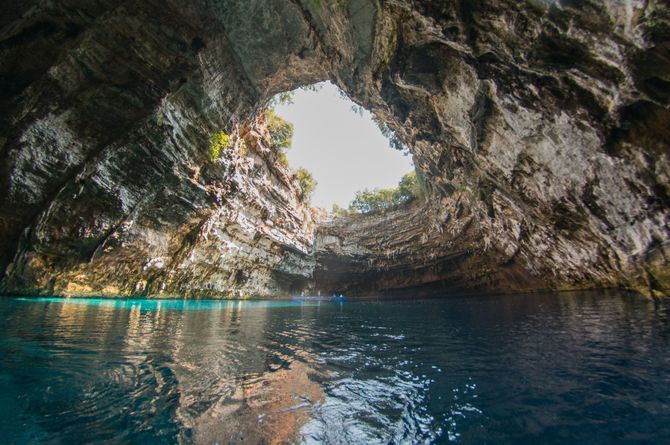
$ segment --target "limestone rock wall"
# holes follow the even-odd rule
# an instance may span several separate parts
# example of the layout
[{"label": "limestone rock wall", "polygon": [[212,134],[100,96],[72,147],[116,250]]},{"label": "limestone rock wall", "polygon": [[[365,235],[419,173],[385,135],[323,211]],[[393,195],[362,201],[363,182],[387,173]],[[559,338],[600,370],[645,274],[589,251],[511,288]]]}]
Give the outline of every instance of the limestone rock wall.
[{"label": "limestone rock wall", "polygon": [[[7,270],[3,285],[15,292],[75,295],[142,295],[184,297],[271,295],[302,287],[311,277],[314,262],[310,255],[314,226],[310,207],[303,202],[295,177],[277,162],[263,118],[259,117],[251,127],[240,126],[230,135],[236,144],[223,150],[219,157],[198,163],[187,157],[177,158],[167,165],[157,165],[149,160],[152,153],[140,152],[137,157],[124,150],[97,163],[94,168],[63,188],[22,239],[20,249]],[[172,115],[167,105],[158,117],[160,127],[169,127],[181,118]],[[162,145],[155,150],[170,150],[169,146]]]},{"label": "limestone rock wall", "polygon": [[[479,265],[460,265],[449,260],[433,278],[447,290],[480,285],[492,290],[610,286],[633,287],[652,294],[667,294],[669,195],[670,52],[667,2],[603,1],[576,2],[556,1],[382,1],[377,16],[373,51],[352,70],[339,74],[345,89],[396,129],[410,147],[431,191],[422,219],[414,223],[401,213],[390,218],[373,217],[361,231],[350,230],[345,219],[321,230],[323,234],[338,233],[344,244],[368,246],[376,232],[386,247],[369,249],[370,277],[364,290],[376,292],[421,283],[427,274],[412,271],[423,266],[416,259],[388,261],[395,255],[406,259],[408,250],[431,261],[473,251]],[[334,263],[322,263],[317,276],[332,277]],[[357,264],[357,256],[345,253],[335,263]],[[469,224],[468,236],[458,235],[460,226]],[[405,232],[425,233],[409,240]],[[406,283],[399,287],[399,274]]]},{"label": "limestone rock wall", "polygon": [[[440,2],[417,0],[263,0],[179,1],[7,0],[0,19],[0,265],[2,292],[207,295],[280,294],[305,285],[356,292],[486,289],[519,289],[628,286],[653,294],[668,294],[670,73],[669,8],[666,1],[465,0]],[[266,149],[258,109],[274,93],[328,78],[394,128],[409,147],[429,189],[426,200],[383,217],[333,221],[314,232],[314,222],[291,181]],[[220,129],[248,141],[214,164],[209,158],[209,137]]]},{"label": "limestone rock wall", "polygon": [[[298,7],[262,2],[160,2],[63,0],[54,2],[6,2],[0,37],[1,91],[0,184],[0,269],[4,275],[1,286],[4,293],[48,293],[110,295],[230,296],[283,294],[311,277],[312,218],[290,173],[280,166],[269,148],[268,136],[258,110],[268,88],[284,88],[287,74],[280,68],[309,36]],[[234,136],[237,143],[216,161],[211,161],[210,139],[219,130]],[[264,40],[253,37],[265,19],[265,29],[294,37],[288,41],[268,32]],[[300,67],[298,61],[289,73],[309,80],[320,76]],[[287,16],[286,30],[275,25]],[[259,56],[257,46],[267,53]]]}]

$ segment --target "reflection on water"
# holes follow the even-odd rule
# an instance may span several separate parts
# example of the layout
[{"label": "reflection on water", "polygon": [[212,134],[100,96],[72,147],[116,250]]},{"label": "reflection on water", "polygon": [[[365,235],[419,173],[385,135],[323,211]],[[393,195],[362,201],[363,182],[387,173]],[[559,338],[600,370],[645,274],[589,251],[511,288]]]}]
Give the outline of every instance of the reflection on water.
[{"label": "reflection on water", "polygon": [[70,305],[84,305],[98,307],[106,307],[118,309],[145,310],[151,311],[170,310],[187,311],[210,310],[226,310],[262,308],[318,306],[323,302],[317,301],[312,301],[274,300],[270,301],[264,300],[186,300],[164,299],[146,299],[142,300],[134,299],[87,298],[34,297],[36,298],[17,298],[18,301],[55,303],[66,303]]},{"label": "reflection on water", "polygon": [[421,301],[359,302],[340,304],[279,301],[221,301],[10,298],[0,299],[0,412],[0,435],[5,443],[332,443],[494,443],[589,442],[594,443],[661,442],[670,440],[670,355],[668,351],[670,336],[667,306],[629,296],[599,293],[494,297]]}]

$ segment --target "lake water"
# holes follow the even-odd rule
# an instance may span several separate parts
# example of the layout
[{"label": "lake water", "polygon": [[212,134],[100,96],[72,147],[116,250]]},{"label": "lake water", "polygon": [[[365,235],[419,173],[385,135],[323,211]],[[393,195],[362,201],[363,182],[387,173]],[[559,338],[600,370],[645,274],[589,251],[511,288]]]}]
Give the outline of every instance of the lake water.
[{"label": "lake water", "polygon": [[621,293],[602,292],[459,298],[441,300],[329,303],[72,299],[42,298],[0,298],[0,442],[5,444],[154,443],[251,443],[406,444],[431,443],[670,443],[670,312],[668,305]]}]

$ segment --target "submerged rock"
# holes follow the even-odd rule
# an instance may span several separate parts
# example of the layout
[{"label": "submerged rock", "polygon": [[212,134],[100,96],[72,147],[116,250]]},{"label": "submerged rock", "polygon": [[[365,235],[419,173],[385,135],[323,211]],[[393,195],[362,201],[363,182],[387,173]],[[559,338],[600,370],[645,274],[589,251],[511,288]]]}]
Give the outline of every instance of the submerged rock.
[{"label": "submerged rock", "polygon": [[[0,267],[3,293],[124,294],[203,296],[280,295],[311,285],[324,291],[342,290],[351,293],[431,293],[624,286],[655,295],[668,295],[670,73],[669,10],[665,1],[461,1],[285,0],[126,2],[9,0],[0,23]],[[266,145],[260,108],[274,93],[328,78],[387,123],[410,149],[428,188],[426,199],[387,214],[326,222],[318,227],[290,177]],[[215,161],[211,160],[210,139],[221,130],[239,142]]]}]

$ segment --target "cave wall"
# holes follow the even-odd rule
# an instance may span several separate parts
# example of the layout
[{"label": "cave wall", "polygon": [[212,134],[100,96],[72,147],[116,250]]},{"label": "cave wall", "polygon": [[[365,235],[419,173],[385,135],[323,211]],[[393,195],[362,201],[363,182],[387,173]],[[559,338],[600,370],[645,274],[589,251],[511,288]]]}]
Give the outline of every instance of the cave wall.
[{"label": "cave wall", "polygon": [[[423,2],[383,2],[377,25],[374,50],[365,68],[357,68],[352,79],[341,77],[346,89],[396,129],[411,148],[417,166],[427,179],[430,190],[421,219],[409,220],[402,209],[393,216],[373,216],[366,221],[337,220],[317,233],[317,277],[329,285],[346,263],[359,265],[351,270],[368,276],[353,288],[344,280],[332,284],[337,289],[374,294],[405,289],[417,294],[416,284],[429,291],[428,280],[439,293],[477,289],[493,291],[610,286],[632,287],[649,294],[668,294],[668,148],[670,53],[667,2],[609,2],[499,1]],[[356,254],[340,253],[339,244],[366,252],[364,265]],[[342,241],[319,243],[322,238],[334,237]]]},{"label": "cave wall", "polygon": [[[270,147],[269,136],[257,109],[268,88],[284,88],[286,74],[279,68],[309,38],[298,8],[278,4],[274,11],[262,2],[247,6],[245,2],[211,5],[207,2],[185,6],[180,2],[115,2],[63,1],[47,3],[9,2],[16,8],[14,18],[3,23],[2,46],[2,176],[0,212],[2,290],[6,293],[55,293],[73,295],[136,295],[209,296],[269,295],[285,292],[310,277],[313,261],[310,255],[313,227],[311,211],[303,202],[292,174],[280,166]],[[220,130],[230,134],[237,143],[217,160],[211,161],[210,138]],[[248,42],[263,18],[267,29],[293,36],[293,40],[280,40],[273,34]],[[316,64],[313,73],[296,63],[291,65],[292,75],[309,80],[324,75]],[[287,18],[286,29],[276,28],[277,13]],[[248,15],[252,6],[268,16]],[[258,55],[254,45],[269,53]]]},{"label": "cave wall", "polygon": [[[0,171],[0,248],[3,292],[41,292],[123,294],[229,295],[238,292],[268,295],[288,292],[314,278],[313,287],[360,293],[451,291],[626,286],[652,294],[668,294],[669,136],[670,56],[667,2],[659,1],[430,1],[316,0],[115,2],[61,0],[50,2],[8,1],[0,23]],[[429,189],[426,199],[386,215],[336,220],[317,227],[291,182],[266,149],[258,107],[275,92],[330,78],[346,93],[392,126],[410,149]],[[235,149],[219,162],[209,160],[208,139],[218,130],[249,136],[249,153]]]}]

